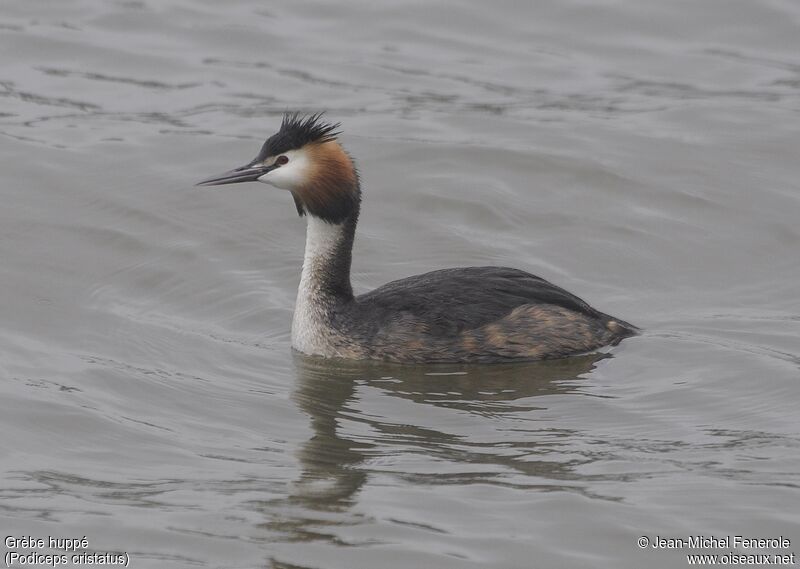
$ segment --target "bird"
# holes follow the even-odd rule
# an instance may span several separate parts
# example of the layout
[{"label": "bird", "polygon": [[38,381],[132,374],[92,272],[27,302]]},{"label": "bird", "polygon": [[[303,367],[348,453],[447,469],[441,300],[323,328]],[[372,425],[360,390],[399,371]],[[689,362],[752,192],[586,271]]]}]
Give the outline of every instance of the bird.
[{"label": "bird", "polygon": [[353,360],[380,360],[399,363],[494,363],[561,358],[596,351],[640,332],[635,325],[596,310],[580,298],[542,278],[519,269],[492,266],[445,268],[397,280],[356,296],[351,285],[352,253],[362,198],[361,184],[355,162],[339,142],[341,124],[328,122],[322,113],[304,114],[289,111],[283,115],[279,130],[266,140],[257,156],[245,165],[200,182],[196,185],[211,186],[256,181],[290,192],[298,214],[307,218],[305,251],[291,330],[292,348],[305,355]]}]

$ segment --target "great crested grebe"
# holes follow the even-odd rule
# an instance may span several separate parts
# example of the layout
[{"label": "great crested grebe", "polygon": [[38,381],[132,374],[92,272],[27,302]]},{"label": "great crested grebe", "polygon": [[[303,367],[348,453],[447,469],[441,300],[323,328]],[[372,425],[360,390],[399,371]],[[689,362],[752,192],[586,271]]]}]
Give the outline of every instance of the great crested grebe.
[{"label": "great crested grebe", "polygon": [[294,113],[284,115],[279,131],[267,139],[256,158],[244,166],[198,183],[207,186],[253,181],[266,183],[291,192],[299,215],[308,219],[304,261],[292,326],[292,346],[300,352],[311,355],[357,359],[374,359],[398,362],[501,362],[555,358],[588,352],[636,334],[637,327],[595,310],[580,298],[536,276],[517,269],[498,267],[476,267],[443,269],[391,282],[367,293],[354,297],[350,279],[352,250],[362,195],[358,175],[352,159],[337,141],[339,124],[323,123],[320,114],[305,116]]}]

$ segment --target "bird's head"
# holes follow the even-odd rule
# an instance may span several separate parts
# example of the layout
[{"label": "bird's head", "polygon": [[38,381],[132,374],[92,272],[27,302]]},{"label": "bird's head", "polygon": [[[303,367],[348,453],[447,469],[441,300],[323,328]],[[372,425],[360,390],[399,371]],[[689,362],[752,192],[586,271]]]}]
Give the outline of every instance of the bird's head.
[{"label": "bird's head", "polygon": [[291,192],[299,214],[315,216],[330,223],[342,223],[348,219],[357,217],[360,203],[360,190],[357,172],[352,160],[336,139],[339,125],[323,122],[320,114],[304,116],[297,113],[286,113],[283,118],[279,131],[266,140],[258,155],[246,165],[202,181],[197,185],[210,186],[252,181],[259,181]]}]

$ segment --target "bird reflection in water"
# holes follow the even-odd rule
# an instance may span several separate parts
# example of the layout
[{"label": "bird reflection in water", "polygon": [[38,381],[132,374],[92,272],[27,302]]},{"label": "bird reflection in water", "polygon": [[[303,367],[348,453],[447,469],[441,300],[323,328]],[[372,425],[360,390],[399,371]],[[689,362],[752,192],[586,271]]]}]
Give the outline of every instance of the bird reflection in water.
[{"label": "bird reflection in water", "polygon": [[[312,435],[297,453],[301,472],[282,507],[271,509],[269,528],[292,541],[324,540],[339,543],[334,526],[356,524],[368,521],[351,511],[359,492],[373,475],[395,475],[399,484],[500,483],[509,471],[543,490],[542,480],[571,480],[573,464],[546,460],[551,448],[572,433],[536,421],[538,413],[547,409],[544,396],[578,393],[584,376],[593,370],[599,361],[612,356],[598,353],[564,359],[502,365],[407,365],[322,359],[295,354],[297,385],[293,398],[300,409],[309,416]],[[396,466],[401,454],[421,454],[438,463],[447,462],[446,473],[415,472],[419,459],[406,472]],[[452,411],[472,419],[453,425]],[[395,465],[387,472],[383,459],[388,458]],[[408,402],[424,406],[409,413]]]}]

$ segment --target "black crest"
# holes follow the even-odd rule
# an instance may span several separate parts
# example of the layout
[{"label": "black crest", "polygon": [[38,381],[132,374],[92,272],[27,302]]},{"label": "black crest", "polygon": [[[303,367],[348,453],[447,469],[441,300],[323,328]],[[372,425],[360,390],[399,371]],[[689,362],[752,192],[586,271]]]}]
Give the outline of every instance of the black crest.
[{"label": "black crest", "polygon": [[296,150],[310,143],[321,143],[336,140],[340,123],[327,123],[322,120],[322,112],[304,116],[296,112],[284,114],[280,128],[278,132],[266,140],[257,158],[262,160],[270,156],[274,156],[292,150]]}]

